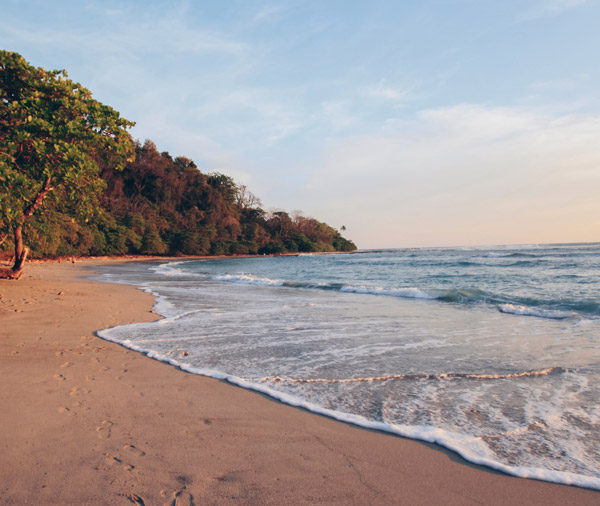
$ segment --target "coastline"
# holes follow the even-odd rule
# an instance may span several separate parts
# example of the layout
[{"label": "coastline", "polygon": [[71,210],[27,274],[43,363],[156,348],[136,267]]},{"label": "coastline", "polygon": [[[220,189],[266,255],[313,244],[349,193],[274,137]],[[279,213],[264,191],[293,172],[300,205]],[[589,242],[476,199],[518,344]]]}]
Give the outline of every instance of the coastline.
[{"label": "coastline", "polygon": [[597,504],[600,494],[595,491],[508,476],[470,465],[454,454],[430,445],[356,427],[282,404],[265,396],[213,379],[189,374],[93,335],[95,331],[120,324],[154,320],[153,297],[129,285],[112,285],[76,278],[100,263],[121,263],[124,259],[89,259],[76,264],[52,262],[28,264],[21,281],[0,280],[0,398],[3,408],[0,418],[0,447],[5,455],[0,466],[0,500],[1,504],[282,504],[499,504]]}]

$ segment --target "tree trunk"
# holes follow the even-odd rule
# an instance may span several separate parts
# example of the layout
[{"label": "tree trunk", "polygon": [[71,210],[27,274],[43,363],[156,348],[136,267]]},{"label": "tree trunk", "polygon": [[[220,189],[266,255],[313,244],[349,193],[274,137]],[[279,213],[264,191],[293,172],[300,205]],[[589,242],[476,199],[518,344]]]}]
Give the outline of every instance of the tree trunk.
[{"label": "tree trunk", "polygon": [[25,262],[29,252],[29,248],[24,247],[22,237],[22,226],[19,226],[14,229],[15,257],[14,264],[12,268],[0,270],[0,278],[17,280],[21,278]]},{"label": "tree trunk", "polygon": [[15,260],[14,264],[12,268],[13,274],[13,279],[18,279],[21,277],[24,265],[29,252],[28,248],[24,247],[23,243],[22,234],[22,226],[17,226],[14,231],[15,251]]},{"label": "tree trunk", "polygon": [[30,217],[33,213],[41,204],[47,193],[53,189],[50,186],[51,177],[47,175],[42,186],[35,199],[25,210],[19,224],[14,230],[14,236],[15,258],[13,267],[9,269],[0,269],[0,278],[17,280],[21,278],[26,259],[29,253],[29,249],[23,245],[22,233],[23,225],[26,219]]}]

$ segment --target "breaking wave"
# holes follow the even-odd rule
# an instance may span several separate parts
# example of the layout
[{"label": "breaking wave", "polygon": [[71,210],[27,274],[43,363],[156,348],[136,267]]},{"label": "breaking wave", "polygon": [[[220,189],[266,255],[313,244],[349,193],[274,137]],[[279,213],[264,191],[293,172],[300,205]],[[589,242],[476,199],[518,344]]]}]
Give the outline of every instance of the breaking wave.
[{"label": "breaking wave", "polygon": [[354,285],[332,282],[307,282],[278,279],[273,279],[252,274],[239,273],[237,274],[217,275],[212,278],[214,281],[250,285],[275,286],[299,289],[313,289],[335,291],[346,293],[414,299],[433,300],[449,303],[460,304],[486,304],[506,314],[552,319],[581,318],[596,319],[600,318],[600,305],[594,302],[567,300],[562,299],[557,301],[548,300],[520,299],[516,297],[512,300],[502,295],[487,292],[477,288],[453,288],[445,289],[410,287],[393,287],[358,285]]},{"label": "breaking wave", "polygon": [[503,304],[498,307],[500,312],[510,314],[525,316],[529,316],[552,319],[564,319],[579,316],[574,312],[556,310],[548,310],[520,305],[508,304]]}]

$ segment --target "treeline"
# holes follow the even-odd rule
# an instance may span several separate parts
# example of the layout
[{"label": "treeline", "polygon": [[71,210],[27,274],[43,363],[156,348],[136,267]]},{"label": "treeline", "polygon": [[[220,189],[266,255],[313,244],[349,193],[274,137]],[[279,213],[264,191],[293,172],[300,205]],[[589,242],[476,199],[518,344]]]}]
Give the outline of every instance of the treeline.
[{"label": "treeline", "polygon": [[93,215],[77,218],[77,209],[66,203],[57,203],[51,220],[44,219],[41,212],[28,226],[29,243],[34,257],[121,255],[126,254],[157,255],[215,255],[350,251],[357,249],[354,243],[342,237],[338,231],[326,224],[304,216],[297,212],[290,215],[283,211],[266,212],[258,199],[242,185],[238,185],[228,176],[217,173],[203,174],[191,160],[184,157],[173,158],[166,152],[160,153],[153,142],[147,140],[144,144],[136,143],[134,161],[128,163],[121,172],[101,165],[100,175],[107,185],[99,198],[100,205]]}]

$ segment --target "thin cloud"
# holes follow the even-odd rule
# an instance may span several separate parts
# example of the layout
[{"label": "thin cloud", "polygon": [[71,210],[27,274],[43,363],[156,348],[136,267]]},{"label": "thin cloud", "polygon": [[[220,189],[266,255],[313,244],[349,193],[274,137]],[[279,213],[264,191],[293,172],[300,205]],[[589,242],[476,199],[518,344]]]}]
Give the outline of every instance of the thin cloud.
[{"label": "thin cloud", "polygon": [[[97,52],[113,52],[137,54],[151,50],[159,54],[187,54],[200,53],[227,54],[242,56],[249,51],[246,44],[216,31],[188,26],[184,17],[171,15],[149,19],[142,18],[132,19],[127,17],[121,18],[116,22],[112,19],[106,19],[105,23],[99,22],[91,32],[89,27],[81,28],[76,24],[65,27],[41,28],[30,28],[27,23],[1,23],[0,28],[5,38],[5,43],[20,45],[24,43],[30,46],[51,46],[62,50],[79,51],[93,49]],[[107,18],[111,18],[111,14],[105,13]]]},{"label": "thin cloud", "polygon": [[367,97],[389,101],[393,103],[395,108],[396,107],[403,105],[406,101],[410,99],[416,86],[410,86],[403,88],[391,86],[385,81],[379,81],[378,83],[368,86],[364,92]]},{"label": "thin cloud", "polygon": [[357,118],[349,112],[349,104],[343,101],[325,101],[321,103],[321,112],[323,117],[329,124],[333,131],[342,130],[347,128],[357,123]]},{"label": "thin cloud", "polygon": [[[591,231],[600,226],[600,213],[597,202],[597,190],[600,186],[600,148],[596,140],[600,137],[600,115],[551,115],[519,108],[488,107],[472,104],[462,104],[453,107],[425,110],[393,135],[375,135],[358,137],[332,143],[315,169],[312,183],[306,190],[306,209],[332,223],[345,223],[353,239],[362,247],[401,245],[444,245],[557,241],[562,240],[591,240]],[[382,238],[387,238],[389,244],[382,244]]]},{"label": "thin cloud", "polygon": [[576,75],[565,77],[558,79],[543,81],[536,81],[530,84],[532,89],[537,90],[560,90],[558,91],[575,89],[589,83],[591,76],[588,74],[581,73]]},{"label": "thin cloud", "polygon": [[275,20],[277,21],[281,19],[282,15],[286,10],[286,8],[279,6],[269,6],[261,9],[254,15],[253,20],[256,23]]},{"label": "thin cloud", "polygon": [[517,19],[517,22],[528,21],[543,18],[550,18],[558,15],[589,2],[591,0],[540,0],[531,7],[520,14]]}]

